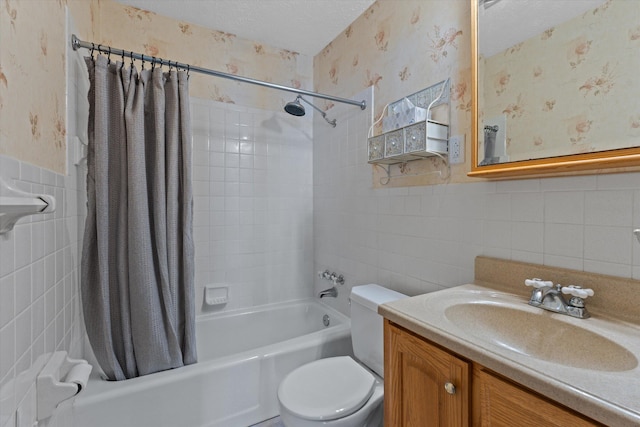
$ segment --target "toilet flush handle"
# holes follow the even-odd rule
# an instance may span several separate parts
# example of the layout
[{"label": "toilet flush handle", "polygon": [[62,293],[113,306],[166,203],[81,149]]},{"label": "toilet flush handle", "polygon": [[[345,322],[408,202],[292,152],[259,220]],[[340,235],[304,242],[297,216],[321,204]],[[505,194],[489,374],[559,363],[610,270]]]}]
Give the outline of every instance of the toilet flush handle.
[{"label": "toilet flush handle", "polygon": [[456,392],[456,388],[454,384],[450,382],[446,382],[444,386],[445,389],[448,394],[454,395]]}]

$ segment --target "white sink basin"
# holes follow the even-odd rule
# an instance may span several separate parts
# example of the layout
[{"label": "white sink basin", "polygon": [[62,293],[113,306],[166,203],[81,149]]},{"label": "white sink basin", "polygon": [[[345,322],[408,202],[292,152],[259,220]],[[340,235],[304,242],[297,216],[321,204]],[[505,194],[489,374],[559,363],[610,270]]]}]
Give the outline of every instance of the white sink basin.
[{"label": "white sink basin", "polygon": [[523,303],[503,302],[494,300],[456,303],[444,309],[444,317],[466,334],[485,342],[519,354],[575,368],[603,371],[626,371],[634,369],[638,364],[636,357],[623,346],[602,335],[589,329],[590,319],[564,319],[564,315],[555,314]]}]

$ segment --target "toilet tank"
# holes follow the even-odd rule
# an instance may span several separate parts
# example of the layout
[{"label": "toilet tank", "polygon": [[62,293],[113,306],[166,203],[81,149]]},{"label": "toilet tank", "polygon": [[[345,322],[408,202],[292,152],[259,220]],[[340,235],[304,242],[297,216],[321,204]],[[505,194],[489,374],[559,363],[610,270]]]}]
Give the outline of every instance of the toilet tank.
[{"label": "toilet tank", "polygon": [[354,286],[351,291],[351,330],[354,355],[358,360],[383,378],[383,318],[377,313],[378,305],[408,297],[404,294],[373,284]]}]

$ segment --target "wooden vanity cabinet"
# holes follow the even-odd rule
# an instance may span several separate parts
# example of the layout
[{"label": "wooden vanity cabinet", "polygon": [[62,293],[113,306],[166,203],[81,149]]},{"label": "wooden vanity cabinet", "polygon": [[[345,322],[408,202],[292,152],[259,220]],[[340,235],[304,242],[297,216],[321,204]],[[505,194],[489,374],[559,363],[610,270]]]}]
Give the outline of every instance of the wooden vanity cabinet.
[{"label": "wooden vanity cabinet", "polygon": [[[546,426],[577,427],[602,425],[490,371],[478,364],[465,360],[417,335],[385,319],[384,324],[384,425],[390,427],[439,427],[460,426],[505,427],[542,427]],[[446,387],[447,382],[455,386],[455,390]]]},{"label": "wooden vanity cabinet", "polygon": [[[469,426],[470,378],[471,364],[458,358],[408,331],[399,327],[385,319],[384,324],[384,425],[396,427],[426,427],[430,426],[447,427]],[[455,388],[444,389],[446,383],[452,384]]]}]

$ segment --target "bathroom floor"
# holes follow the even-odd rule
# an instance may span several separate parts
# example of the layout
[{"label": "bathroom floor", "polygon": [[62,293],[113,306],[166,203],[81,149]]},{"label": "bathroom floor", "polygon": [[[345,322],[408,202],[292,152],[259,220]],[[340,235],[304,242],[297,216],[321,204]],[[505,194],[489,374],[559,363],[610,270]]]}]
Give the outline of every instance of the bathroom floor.
[{"label": "bathroom floor", "polygon": [[278,416],[273,418],[251,426],[249,427],[284,427],[284,425],[281,420],[282,419]]}]

